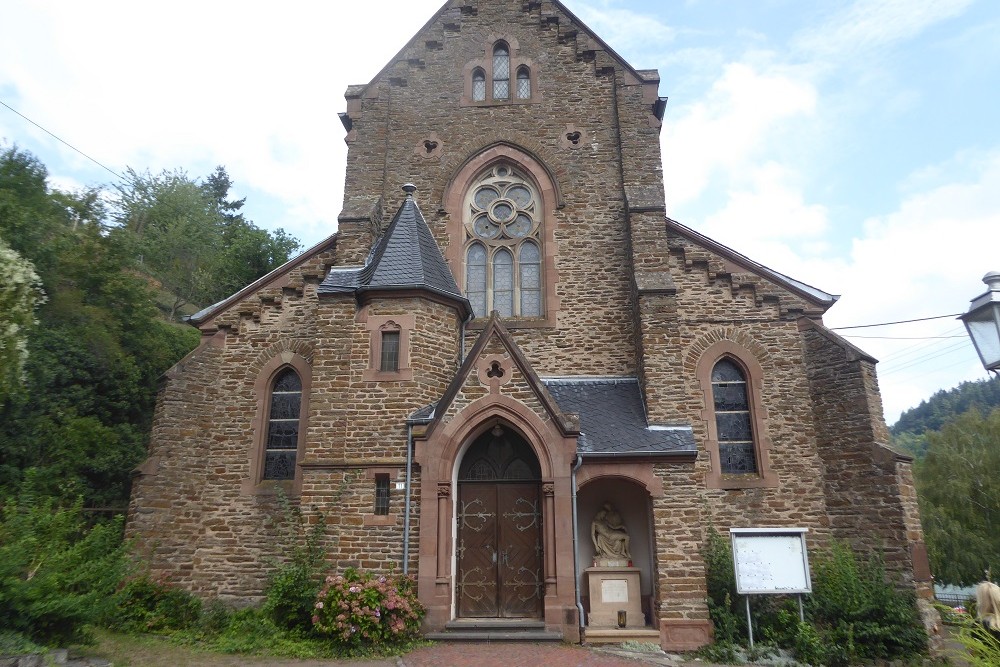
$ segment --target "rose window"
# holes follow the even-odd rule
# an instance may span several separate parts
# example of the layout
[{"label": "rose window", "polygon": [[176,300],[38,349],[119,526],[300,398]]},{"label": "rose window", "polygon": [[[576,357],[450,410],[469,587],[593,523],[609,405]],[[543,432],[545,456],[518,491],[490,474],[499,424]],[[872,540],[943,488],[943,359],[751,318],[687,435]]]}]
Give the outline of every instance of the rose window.
[{"label": "rose window", "polygon": [[538,196],[533,185],[510,166],[498,165],[487,171],[474,183],[467,201],[466,291],[477,317],[481,317],[496,309],[504,317],[541,317],[542,311],[540,245]]}]

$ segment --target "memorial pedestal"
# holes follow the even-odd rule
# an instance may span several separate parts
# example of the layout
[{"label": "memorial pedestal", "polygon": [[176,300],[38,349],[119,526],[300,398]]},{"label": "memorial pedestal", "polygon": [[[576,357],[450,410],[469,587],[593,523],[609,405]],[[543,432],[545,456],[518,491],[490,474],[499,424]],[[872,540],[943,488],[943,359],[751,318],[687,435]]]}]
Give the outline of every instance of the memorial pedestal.
[{"label": "memorial pedestal", "polygon": [[594,627],[619,627],[618,612],[622,610],[626,612],[627,628],[644,628],[646,624],[641,605],[640,580],[640,569],[633,567],[621,567],[599,566],[585,569],[589,584],[590,602],[590,612],[587,625]]}]

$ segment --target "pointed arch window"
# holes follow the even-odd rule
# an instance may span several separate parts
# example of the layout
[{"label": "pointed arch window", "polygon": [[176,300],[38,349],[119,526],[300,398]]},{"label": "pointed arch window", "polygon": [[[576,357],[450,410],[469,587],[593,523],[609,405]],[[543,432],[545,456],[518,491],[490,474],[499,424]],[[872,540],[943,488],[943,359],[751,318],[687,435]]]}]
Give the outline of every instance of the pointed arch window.
[{"label": "pointed arch window", "polygon": [[510,98],[510,53],[507,44],[503,42],[499,42],[494,46],[493,53],[493,99],[498,100],[505,100]]},{"label": "pointed arch window", "polygon": [[742,369],[731,358],[723,358],[714,366],[711,376],[711,382],[719,450],[720,467],[722,474],[753,474],[757,472],[756,452],[746,376]]},{"label": "pointed arch window", "polygon": [[473,71],[472,84],[472,97],[473,101],[485,101],[486,97],[486,79],[484,70],[481,68],[477,68]]},{"label": "pointed arch window", "polygon": [[501,163],[490,167],[474,181],[465,199],[465,289],[476,316],[483,317],[496,310],[505,318],[537,318],[543,316],[542,289],[541,207],[537,190],[533,183],[509,164]]},{"label": "pointed arch window", "polygon": [[277,374],[272,384],[269,399],[270,406],[264,456],[263,480],[290,480],[295,478],[295,468],[301,422],[302,384],[298,374],[291,368],[285,368]]},{"label": "pointed arch window", "polygon": [[531,98],[531,93],[530,72],[528,66],[522,66],[517,69],[516,84],[516,95],[517,99],[526,100]]}]

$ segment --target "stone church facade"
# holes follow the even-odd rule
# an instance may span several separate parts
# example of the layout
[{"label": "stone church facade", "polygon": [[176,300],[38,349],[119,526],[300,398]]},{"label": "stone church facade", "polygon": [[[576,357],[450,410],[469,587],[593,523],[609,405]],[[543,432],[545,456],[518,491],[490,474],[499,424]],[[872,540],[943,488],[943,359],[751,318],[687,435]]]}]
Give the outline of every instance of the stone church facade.
[{"label": "stone church facade", "polygon": [[156,572],[204,597],[251,601],[262,594],[269,562],[290,550],[283,496],[311,522],[324,521],[329,566],[413,573],[431,631],[458,619],[532,619],[571,642],[587,631],[589,592],[584,572],[594,557],[590,523],[605,502],[618,507],[631,539],[632,564],[640,571],[643,619],[667,649],[694,648],[711,640],[702,552],[710,527],[802,527],[811,551],[839,538],[862,548],[881,548],[891,569],[922,593],[930,580],[908,458],[889,450],[873,359],[822,325],[836,297],[786,277],[666,217],[659,137],[665,107],[656,70],[635,70],[556,0],[449,0],[369,84],[349,87],[343,122],[349,147],[344,204],[336,233],[254,284],[191,318],[203,334],[200,346],[165,374],[147,460],[136,472],[128,526]]}]

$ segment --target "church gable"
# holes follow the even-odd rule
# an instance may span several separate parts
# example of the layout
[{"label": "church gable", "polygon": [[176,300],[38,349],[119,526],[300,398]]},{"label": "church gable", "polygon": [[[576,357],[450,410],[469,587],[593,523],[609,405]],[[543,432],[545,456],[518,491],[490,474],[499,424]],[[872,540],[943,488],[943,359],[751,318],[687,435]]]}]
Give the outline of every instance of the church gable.
[{"label": "church gable", "polygon": [[523,354],[504,327],[496,313],[493,312],[448,389],[434,408],[434,417],[427,429],[429,435],[439,428],[444,428],[464,410],[478,401],[489,402],[490,396],[509,405],[523,406],[543,422],[550,422],[563,434],[573,434],[578,428],[577,416],[564,414],[536,374]]}]

